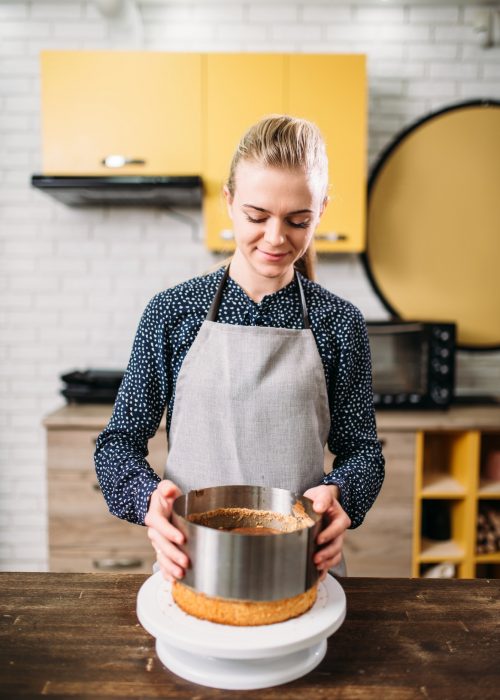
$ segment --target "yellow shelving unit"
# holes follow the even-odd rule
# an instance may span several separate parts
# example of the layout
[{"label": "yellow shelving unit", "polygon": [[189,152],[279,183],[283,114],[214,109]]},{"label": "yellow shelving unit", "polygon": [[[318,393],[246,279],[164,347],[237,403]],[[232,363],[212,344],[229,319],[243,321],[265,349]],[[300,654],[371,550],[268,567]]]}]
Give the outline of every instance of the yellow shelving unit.
[{"label": "yellow shelving unit", "polygon": [[412,568],[412,575],[417,577],[422,575],[429,566],[446,562],[454,565],[457,578],[469,578],[478,575],[478,565],[500,565],[500,551],[484,554],[476,553],[477,519],[479,507],[482,501],[500,499],[500,481],[486,479],[485,466],[488,453],[492,450],[500,450],[500,427],[498,431],[462,430],[418,430],[416,437],[416,454]]}]

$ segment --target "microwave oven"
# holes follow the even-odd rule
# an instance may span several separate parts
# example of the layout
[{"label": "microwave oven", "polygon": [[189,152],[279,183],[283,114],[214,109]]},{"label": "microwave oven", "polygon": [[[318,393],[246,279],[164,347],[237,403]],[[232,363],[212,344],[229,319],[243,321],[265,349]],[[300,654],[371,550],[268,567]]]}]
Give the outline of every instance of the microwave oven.
[{"label": "microwave oven", "polygon": [[454,397],[455,368],[455,351],[456,327],[454,323],[420,322],[395,320],[367,322],[367,327],[372,359],[372,368],[374,403],[377,408],[446,408]]}]

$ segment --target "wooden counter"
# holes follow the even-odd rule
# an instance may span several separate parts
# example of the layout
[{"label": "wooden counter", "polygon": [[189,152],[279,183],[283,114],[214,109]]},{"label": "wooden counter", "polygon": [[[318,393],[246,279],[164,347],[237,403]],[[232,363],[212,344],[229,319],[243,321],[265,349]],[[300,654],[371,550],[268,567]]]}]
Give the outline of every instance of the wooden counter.
[{"label": "wooden counter", "polygon": [[[426,430],[485,429],[489,428],[500,429],[500,405],[489,406],[454,406],[446,410],[409,411],[397,410],[378,410],[377,415],[377,425],[380,430]],[[102,429],[109,419],[113,408],[111,404],[72,404],[63,406],[46,417],[43,425],[53,428],[59,428]],[[160,426],[164,429],[164,419]]]},{"label": "wooden counter", "polygon": [[302,678],[282,686],[255,691],[224,691],[198,686],[178,678],[162,666],[155,654],[154,639],[139,625],[135,610],[137,592],[147,576],[134,574],[112,574],[0,573],[1,602],[0,697],[8,699],[37,697],[120,698],[161,698],[201,700],[212,698],[253,698],[265,700],[321,699],[364,700],[492,700],[499,697],[500,678],[498,622],[500,618],[500,580],[448,580],[347,578],[341,580],[347,596],[347,617],[339,631],[329,638],[327,655],[317,668]]},{"label": "wooden counter", "polygon": [[[386,460],[386,476],[382,490],[362,527],[347,533],[344,549],[350,576],[404,577],[423,573],[424,568],[449,558],[448,553],[424,563],[419,533],[421,504],[420,493],[415,487],[416,477],[424,468],[417,445],[427,443],[426,431],[458,433],[467,432],[470,439],[477,444],[476,455],[467,468],[474,479],[480,478],[482,443],[500,448],[500,406],[457,406],[445,411],[378,411],[377,416],[378,431]],[[63,406],[46,417],[49,512],[49,550],[51,571],[88,571],[111,570],[126,572],[147,572],[151,570],[153,552],[144,528],[133,526],[109,515],[95,478],[93,456],[97,436],[106,425],[113,411],[110,404],[74,404]],[[484,569],[500,560],[500,555],[484,565],[474,555],[475,519],[479,501],[476,488],[464,487],[467,498],[467,525],[458,542],[450,542],[452,554],[463,551],[463,555],[453,557],[459,576],[472,577],[482,567],[481,576],[496,576],[495,572]],[[150,440],[148,461],[159,475],[163,474],[167,453],[164,418],[156,435]],[[330,471],[333,458],[328,452],[325,456],[325,470]],[[444,436],[443,444],[455,441]]]}]

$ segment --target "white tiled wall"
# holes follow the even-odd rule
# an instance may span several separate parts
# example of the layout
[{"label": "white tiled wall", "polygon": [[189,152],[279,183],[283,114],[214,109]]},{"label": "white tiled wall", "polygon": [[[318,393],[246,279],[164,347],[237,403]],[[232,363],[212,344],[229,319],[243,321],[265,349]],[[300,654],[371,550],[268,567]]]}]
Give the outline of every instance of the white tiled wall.
[{"label": "white tiled wall", "polygon": [[[0,537],[0,568],[44,570],[47,561],[45,458],[42,416],[61,405],[59,374],[73,368],[125,366],[139,316],[148,299],[159,290],[205,270],[214,260],[187,223],[159,210],[99,208],[83,212],[68,208],[29,188],[29,176],[40,169],[38,52],[46,48],[105,48],[210,51],[286,51],[363,52],[368,54],[370,94],[369,153],[370,162],[401,128],[430,111],[447,104],[474,97],[500,98],[500,48],[481,49],[473,27],[474,7],[440,6],[379,7],[322,2],[241,1],[138,2],[140,24],[130,14],[115,22],[104,21],[90,1],[0,0]],[[368,284],[355,255],[319,259],[319,279],[325,286],[357,303],[369,319],[385,315]],[[500,392],[500,354],[460,356],[459,377],[461,389]],[[200,227],[200,213],[185,211]]]}]

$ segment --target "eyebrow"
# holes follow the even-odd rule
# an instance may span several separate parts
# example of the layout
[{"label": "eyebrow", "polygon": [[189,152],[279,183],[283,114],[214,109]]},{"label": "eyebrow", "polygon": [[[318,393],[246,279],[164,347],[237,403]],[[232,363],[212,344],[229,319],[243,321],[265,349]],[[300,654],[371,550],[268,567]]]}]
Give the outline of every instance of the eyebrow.
[{"label": "eyebrow", "polygon": [[[270,212],[264,208],[258,207],[254,205],[245,203],[245,204],[241,205],[244,207],[248,207],[261,212],[269,214]],[[303,209],[294,211],[287,213],[287,216],[306,213],[313,213],[313,211],[309,209]]]}]

